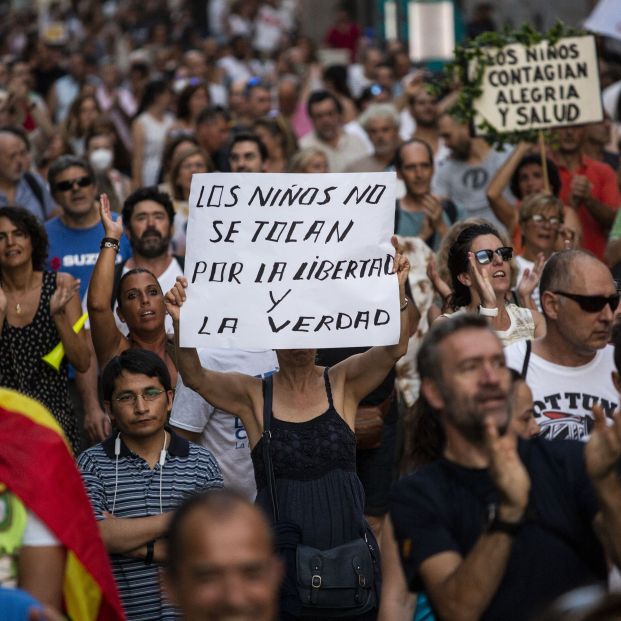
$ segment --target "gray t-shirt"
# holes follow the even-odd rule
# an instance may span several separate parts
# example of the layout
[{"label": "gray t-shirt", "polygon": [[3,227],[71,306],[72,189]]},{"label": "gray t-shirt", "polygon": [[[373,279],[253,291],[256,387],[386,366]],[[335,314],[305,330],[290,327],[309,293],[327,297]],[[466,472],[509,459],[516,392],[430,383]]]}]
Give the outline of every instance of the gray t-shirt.
[{"label": "gray t-shirt", "polygon": [[[201,445],[209,449],[215,457],[223,475],[225,487],[230,487],[238,490],[252,501],[256,495],[256,488],[250,454],[250,447],[245,428],[239,418],[216,408],[205,400],[197,393],[185,386],[179,373],[170,420],[170,424],[174,427],[201,434]],[[274,350],[254,351],[235,349],[210,348],[198,350],[201,366],[216,371],[233,371],[259,377],[269,376],[279,368]]]},{"label": "gray t-shirt", "polygon": [[510,153],[510,149],[500,152],[491,149],[484,161],[476,165],[472,165],[465,162],[451,158],[444,160],[437,168],[432,181],[432,192],[435,196],[450,198],[456,205],[460,214],[460,219],[471,218],[475,217],[488,219],[501,232],[506,232],[505,228],[495,215],[486,198],[486,190],[493,177]]}]

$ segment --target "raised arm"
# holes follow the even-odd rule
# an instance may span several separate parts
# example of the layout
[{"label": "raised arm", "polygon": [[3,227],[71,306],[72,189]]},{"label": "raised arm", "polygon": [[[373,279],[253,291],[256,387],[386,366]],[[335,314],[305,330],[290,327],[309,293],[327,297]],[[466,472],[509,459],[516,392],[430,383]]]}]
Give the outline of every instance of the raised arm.
[{"label": "raised arm", "polygon": [[[373,347],[363,353],[352,356],[334,366],[332,373],[336,377],[341,376],[345,386],[345,408],[344,415],[347,421],[352,416],[352,422],[358,403],[384,380],[386,376],[397,361],[406,353],[410,334],[409,325],[409,309],[415,311],[414,303],[406,297],[405,286],[410,268],[409,260],[399,250],[397,237],[393,236],[391,240],[396,253],[393,265],[393,273],[397,273],[399,285],[398,291],[400,311],[400,334],[398,343],[394,345]],[[416,310],[413,320],[419,317]]]},{"label": "raised arm", "polygon": [[213,371],[202,367],[195,348],[180,348],[179,343],[179,326],[180,310],[186,298],[187,279],[178,275],[177,281],[165,297],[166,308],[172,319],[175,335],[175,346],[179,372],[185,385],[199,394],[216,408],[239,417],[244,424],[252,446],[257,443],[262,430],[253,412],[261,412],[262,402],[261,380],[239,373]]},{"label": "raised arm", "polygon": [[[115,265],[117,250],[112,247],[105,247],[100,250],[89,285],[87,301],[92,339],[99,364],[102,369],[113,356],[117,354],[124,339],[115,322],[112,307]],[[123,230],[121,221],[113,221],[111,214],[108,196],[102,193],[100,201],[100,213],[106,238],[119,242]]]},{"label": "raised arm", "polygon": [[510,183],[512,177],[520,161],[528,152],[530,145],[524,142],[520,142],[513,150],[509,157],[505,160],[503,164],[497,171],[487,188],[486,195],[488,201],[495,214],[505,227],[510,235],[518,222],[518,211],[515,205],[512,205],[503,195],[503,193]]},{"label": "raised arm", "polygon": [[[514,538],[510,533],[487,530],[483,532],[465,558],[456,552],[448,551],[433,555],[420,564],[419,570],[425,589],[440,617],[446,621],[477,621],[489,605],[501,582],[508,562]],[[490,461],[489,472],[499,492],[498,518],[506,523],[520,524],[527,507],[530,488],[530,478],[517,453],[517,438],[509,433],[499,437],[494,420],[488,419],[485,426],[486,446]]]},{"label": "raised arm", "polygon": [[67,359],[79,372],[85,372],[90,366],[90,354],[86,337],[83,330],[78,333],[73,332],[73,325],[81,315],[81,306],[79,296],[80,281],[75,279],[67,273],[57,273],[56,289],[50,300],[50,312],[64,348]]}]

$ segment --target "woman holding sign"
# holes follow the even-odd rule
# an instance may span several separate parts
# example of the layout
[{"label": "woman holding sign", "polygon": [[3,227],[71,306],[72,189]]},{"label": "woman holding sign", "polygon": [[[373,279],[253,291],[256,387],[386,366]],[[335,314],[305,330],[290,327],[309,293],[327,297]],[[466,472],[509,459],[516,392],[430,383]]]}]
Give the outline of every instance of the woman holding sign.
[{"label": "woman holding sign", "polygon": [[[315,550],[318,559],[325,550],[341,552],[346,546],[363,542],[363,548],[372,547],[376,576],[379,570],[376,544],[363,516],[364,493],[356,472],[356,438],[354,432],[355,417],[359,401],[381,383],[396,361],[406,352],[408,339],[408,301],[404,290],[410,266],[407,258],[397,251],[392,270],[398,275],[401,316],[400,341],[394,346],[373,347],[364,353],[353,356],[330,368],[315,365],[315,349],[277,350],[280,371],[273,376],[273,405],[267,414],[271,421],[268,436],[264,435],[264,390],[269,391],[260,379],[237,373],[221,373],[202,368],[195,349],[181,348],[178,353],[179,370],[185,383],[216,407],[239,417],[244,424],[252,448],[251,452],[258,492],[257,502],[270,516],[278,514],[276,521],[281,551],[285,544],[278,526],[288,525],[293,554],[289,563],[280,609],[290,615],[280,617],[292,619],[302,613],[303,567],[295,567],[295,551],[300,558],[307,549]],[[166,296],[167,308],[173,319],[178,347],[180,309],[186,298],[187,279],[178,276],[178,281]],[[350,618],[374,619],[377,600],[374,588],[370,588],[372,600],[362,597],[368,605],[362,608],[347,608]],[[273,464],[276,512],[273,504],[264,451],[267,447]],[[329,610],[305,601],[304,612],[330,618]],[[360,573],[361,592],[367,593],[373,582],[373,575],[369,581]],[[326,579],[318,568],[314,578],[317,585]],[[393,237],[393,246],[397,249],[397,240]],[[316,596],[322,598],[318,585]]]}]

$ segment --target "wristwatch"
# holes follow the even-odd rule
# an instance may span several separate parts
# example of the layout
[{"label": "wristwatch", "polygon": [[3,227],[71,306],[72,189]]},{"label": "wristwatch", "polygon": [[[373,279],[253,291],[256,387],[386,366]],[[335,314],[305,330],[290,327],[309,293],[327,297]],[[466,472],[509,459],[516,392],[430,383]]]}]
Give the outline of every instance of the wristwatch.
[{"label": "wristwatch", "polygon": [[502,520],[499,515],[498,506],[496,505],[490,506],[489,519],[486,530],[487,533],[498,533],[498,532],[506,534],[512,537],[516,536],[524,523],[524,519],[523,518],[516,522],[510,522]]}]

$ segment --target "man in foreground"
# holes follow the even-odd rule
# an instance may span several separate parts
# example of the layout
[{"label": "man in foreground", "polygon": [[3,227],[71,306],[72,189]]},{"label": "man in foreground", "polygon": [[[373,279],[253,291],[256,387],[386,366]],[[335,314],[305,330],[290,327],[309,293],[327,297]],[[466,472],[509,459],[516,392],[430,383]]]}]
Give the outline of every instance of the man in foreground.
[{"label": "man in foreground", "polygon": [[494,619],[511,620],[526,619],[557,596],[581,585],[607,580],[606,552],[617,565],[621,556],[621,487],[615,470],[621,453],[621,415],[615,416],[613,426],[607,427],[602,410],[595,407],[595,425],[587,445],[577,442],[521,441],[509,429],[510,416],[507,403],[510,381],[501,344],[482,318],[465,315],[436,324],[425,338],[418,357],[422,397],[437,412],[446,438],[441,458],[400,481],[393,489],[391,515],[409,589],[426,591],[438,616],[444,619]]},{"label": "man in foreground", "polygon": [[164,585],[169,598],[180,608],[186,621],[199,621],[207,618],[213,621],[225,621],[233,618],[239,621],[275,621],[279,587],[282,576],[282,566],[274,551],[273,535],[265,517],[257,507],[235,492],[228,490],[215,490],[193,498],[182,505],[171,520],[166,539],[168,546],[168,564],[164,573]]}]

